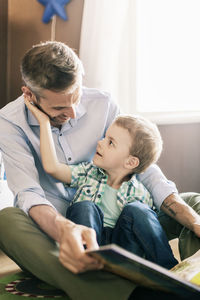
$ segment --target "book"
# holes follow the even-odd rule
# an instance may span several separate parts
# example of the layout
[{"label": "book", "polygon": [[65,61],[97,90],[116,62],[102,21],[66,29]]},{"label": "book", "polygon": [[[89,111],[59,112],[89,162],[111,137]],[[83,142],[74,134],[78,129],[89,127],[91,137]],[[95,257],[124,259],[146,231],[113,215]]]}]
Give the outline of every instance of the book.
[{"label": "book", "polygon": [[99,248],[98,250],[88,251],[88,255],[95,257],[101,261],[104,265],[104,270],[110,272],[117,274],[130,280],[139,286],[143,286],[157,290],[159,290],[181,296],[182,298],[195,300],[196,299],[200,299],[200,250],[193,256],[183,261],[170,270],[168,270],[156,264],[138,256],[114,244],[110,244]]}]

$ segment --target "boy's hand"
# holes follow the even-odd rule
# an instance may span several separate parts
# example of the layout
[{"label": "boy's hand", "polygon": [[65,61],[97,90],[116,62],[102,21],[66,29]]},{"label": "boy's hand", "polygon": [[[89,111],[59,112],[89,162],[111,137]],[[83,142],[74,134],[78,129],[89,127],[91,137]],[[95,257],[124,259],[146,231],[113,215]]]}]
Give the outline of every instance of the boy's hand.
[{"label": "boy's hand", "polygon": [[28,100],[28,99],[24,94],[24,102],[27,107],[33,114],[40,124],[44,122],[49,122],[49,117],[36,106],[32,101]]}]

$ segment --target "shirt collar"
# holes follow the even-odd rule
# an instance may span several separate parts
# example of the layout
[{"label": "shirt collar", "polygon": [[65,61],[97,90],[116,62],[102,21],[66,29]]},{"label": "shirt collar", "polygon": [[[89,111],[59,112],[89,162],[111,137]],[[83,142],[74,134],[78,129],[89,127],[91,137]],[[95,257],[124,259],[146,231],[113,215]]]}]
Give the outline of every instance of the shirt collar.
[{"label": "shirt collar", "polygon": [[39,124],[37,120],[34,116],[28,109],[26,106],[27,115],[28,123],[28,124],[32,126],[39,126]]},{"label": "shirt collar", "polygon": [[[138,188],[138,184],[137,175],[135,174],[133,174],[131,178],[126,182],[126,181],[121,184],[124,185],[122,184],[126,185],[128,183],[130,185],[132,185],[136,188]],[[103,177],[107,177],[107,176],[106,172],[102,169],[95,166],[97,168],[99,175],[101,175]]]},{"label": "shirt collar", "polygon": [[97,168],[99,172],[99,175],[100,173],[103,177],[106,176],[107,178],[107,175],[103,169],[97,167]]},{"label": "shirt collar", "polygon": [[137,176],[138,175],[134,174],[133,175],[129,181],[130,185],[131,184],[136,188],[138,188],[138,183]]},{"label": "shirt collar", "polygon": [[62,124],[62,129],[63,131],[68,128],[68,127],[70,123],[70,127],[74,127],[77,123],[80,118],[84,115],[86,114],[86,109],[82,103],[80,102],[76,108],[76,118],[74,119],[70,119],[70,121],[66,123],[63,126]]}]

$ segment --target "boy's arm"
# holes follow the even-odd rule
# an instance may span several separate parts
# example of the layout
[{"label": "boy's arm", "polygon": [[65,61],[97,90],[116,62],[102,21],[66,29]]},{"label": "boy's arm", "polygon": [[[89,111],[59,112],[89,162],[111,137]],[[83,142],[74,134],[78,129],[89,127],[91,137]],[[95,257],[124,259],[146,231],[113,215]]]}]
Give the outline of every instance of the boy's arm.
[{"label": "boy's arm", "polygon": [[38,121],[40,125],[40,149],[43,167],[46,172],[52,176],[60,181],[67,183],[71,183],[71,171],[68,165],[60,163],[58,160],[52,135],[50,121],[49,122],[49,117],[35,106],[35,105],[30,102],[24,96],[25,100],[24,99],[25,103],[29,110],[31,111]]}]

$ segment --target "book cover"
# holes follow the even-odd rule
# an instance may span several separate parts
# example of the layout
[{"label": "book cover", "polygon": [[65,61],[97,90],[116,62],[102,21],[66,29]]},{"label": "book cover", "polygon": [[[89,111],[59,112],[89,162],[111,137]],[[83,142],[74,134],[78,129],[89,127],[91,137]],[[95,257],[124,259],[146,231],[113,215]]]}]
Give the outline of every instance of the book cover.
[{"label": "book cover", "polygon": [[[103,246],[97,250],[88,252],[88,255],[94,256],[100,260],[104,263],[104,270],[117,274],[128,279],[141,286],[145,286],[153,289],[160,290],[171,293],[176,294],[184,298],[189,299],[200,299],[200,285],[196,284],[196,282],[187,280],[179,275],[181,273],[178,267],[181,263],[176,266],[171,270],[168,270],[156,264],[146,260],[138,256],[133,254],[118,246],[114,244]],[[200,273],[200,269],[197,267],[197,274]],[[198,260],[200,261],[200,254],[199,252]]]}]

